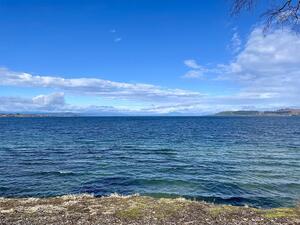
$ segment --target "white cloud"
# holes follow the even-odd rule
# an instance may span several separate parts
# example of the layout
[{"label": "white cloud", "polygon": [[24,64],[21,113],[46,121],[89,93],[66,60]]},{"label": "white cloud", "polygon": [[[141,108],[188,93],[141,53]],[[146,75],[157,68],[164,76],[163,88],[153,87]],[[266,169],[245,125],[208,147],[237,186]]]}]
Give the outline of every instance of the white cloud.
[{"label": "white cloud", "polygon": [[[198,77],[197,71],[202,71],[201,76],[205,76],[205,73],[215,73],[218,77],[218,82],[231,82],[239,90],[228,96],[208,96],[193,104],[193,109],[198,107],[205,108],[210,104],[218,108],[222,108],[223,110],[245,108],[245,107],[267,109],[285,107],[300,107],[300,36],[289,29],[283,29],[275,30],[265,35],[261,28],[255,28],[249,36],[244,47],[239,49],[239,53],[235,57],[230,64],[221,64],[212,69],[203,68],[199,70],[192,70],[187,73],[189,77],[194,78]],[[234,38],[238,47],[241,43],[237,40],[238,36],[234,34]],[[177,109],[183,110],[183,107],[177,105]],[[185,110],[192,110],[187,105]]]},{"label": "white cloud", "polygon": [[299,104],[297,99],[300,99],[300,37],[292,31],[287,29],[281,30],[276,30],[264,36],[262,29],[256,28],[250,35],[244,49],[237,56],[233,62],[226,66],[226,72],[224,77],[241,85],[242,89],[239,95],[250,98],[259,99],[264,98],[277,103],[285,102],[287,104]]},{"label": "white cloud", "polygon": [[122,38],[120,37],[117,38],[116,39],[115,37],[114,42],[118,42],[122,41]]},{"label": "white cloud", "polygon": [[64,93],[52,93],[54,94],[46,95],[40,95],[35,97],[31,99],[30,98],[14,97],[0,97],[0,111],[9,111],[13,112],[28,111],[64,111],[66,106],[65,100],[64,97]]},{"label": "white cloud", "polygon": [[192,69],[201,69],[202,67],[195,61],[197,60],[189,59],[187,60],[185,60],[184,63],[186,66]]},{"label": "white cloud", "polygon": [[220,68],[208,68],[210,67],[200,65],[196,60],[192,59],[187,59],[189,60],[184,60],[184,64],[191,69],[185,73],[182,77],[183,78],[195,79],[204,78],[204,75],[213,74],[218,74],[221,72]]},{"label": "white cloud", "polygon": [[198,64],[196,60],[192,59],[186,59],[188,60],[184,60],[184,64],[191,69],[183,75],[182,78],[195,79],[201,78],[202,77],[204,72],[208,72],[208,70],[202,66]]},{"label": "white cloud", "polygon": [[54,93],[47,95],[39,95],[32,98],[18,97],[6,97],[0,96],[0,112],[26,112],[45,113],[62,112],[85,113],[97,114],[106,115],[118,114],[118,115],[122,114],[126,114],[134,112],[134,110],[130,110],[130,108],[118,108],[110,106],[99,106],[91,105],[87,106],[73,105],[68,104],[65,102],[64,93]]},{"label": "white cloud", "polygon": [[40,95],[33,98],[32,101],[35,104],[40,105],[38,106],[49,107],[65,106],[65,104],[64,93],[54,93],[50,95]]},{"label": "white cloud", "polygon": [[191,70],[189,71],[185,74],[184,74],[183,78],[198,78],[202,77],[203,73],[202,71],[198,70]]},{"label": "white cloud", "polygon": [[157,101],[155,102],[166,101],[175,101],[186,100],[203,96],[201,93],[179,89],[170,89],[148,84],[117,82],[107,80],[92,78],[76,78],[72,79],[68,78],[49,76],[43,76],[33,75],[26,73],[13,72],[4,68],[0,68],[0,77],[1,75],[0,85],[30,87],[40,87],[51,88],[66,92],[76,93],[82,95],[102,96],[102,97],[123,99],[130,100]]},{"label": "white cloud", "polygon": [[241,99],[234,100],[221,97],[214,98],[208,97],[184,103],[170,103],[166,102],[158,104],[154,104],[150,107],[137,107],[133,108],[129,106],[125,107],[117,107],[93,105],[84,106],[67,104],[64,97],[64,93],[54,93],[47,95],[40,95],[32,98],[16,97],[0,97],[0,112],[50,112],[65,112],[82,113],[104,115],[134,115],[169,114],[176,113],[194,115],[198,115],[215,112],[226,109],[239,108],[239,102]]},{"label": "white cloud", "polygon": [[241,49],[242,42],[238,33],[235,28],[233,35],[231,39],[231,42],[229,46],[228,46],[229,48],[232,52],[233,53],[235,54],[239,52]]},{"label": "white cloud", "polygon": [[[285,107],[300,107],[300,36],[289,30],[275,30],[265,36],[260,28],[255,28],[249,36],[247,41],[230,63],[218,65],[214,68],[207,68],[200,65],[194,60],[183,61],[190,69],[184,77],[191,78],[199,78],[209,73],[218,75],[219,80],[213,80],[214,75],[209,82],[231,82],[237,91],[228,95],[203,94],[199,92],[177,89],[166,88],[149,84],[116,82],[107,80],[90,78],[67,78],[51,76],[41,76],[15,72],[2,68],[0,72],[0,85],[27,87],[43,87],[53,89],[57,92],[51,95],[41,95],[32,99],[0,97],[0,111],[4,109],[35,110],[111,113],[140,114],[179,113],[188,114],[200,114],[225,110],[252,109],[269,109]],[[140,102],[140,106],[133,109],[129,106],[120,108],[104,106],[74,106],[66,104],[62,92],[68,94],[97,96],[127,100],[134,102]],[[150,107],[145,107],[150,104]]]}]

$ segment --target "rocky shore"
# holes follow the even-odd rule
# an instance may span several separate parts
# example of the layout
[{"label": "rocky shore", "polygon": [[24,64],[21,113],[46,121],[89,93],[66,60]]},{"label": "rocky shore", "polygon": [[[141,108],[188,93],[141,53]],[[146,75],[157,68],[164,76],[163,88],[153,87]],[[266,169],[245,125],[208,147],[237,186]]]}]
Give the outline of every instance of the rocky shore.
[{"label": "rocky shore", "polygon": [[180,198],[174,199],[169,199],[163,198],[159,199],[141,196],[124,196],[114,195],[107,197],[96,198],[90,195],[69,195],[65,196],[48,198],[0,198],[0,224],[26,224],[30,225],[39,224],[89,224],[118,225],[122,224],[143,225],[159,225],[163,224],[174,225],[192,225],[196,224],[211,225],[280,225],[300,225],[300,207],[288,208],[266,209],[258,209],[246,207],[239,207],[220,205],[216,205],[203,202],[192,201]]}]

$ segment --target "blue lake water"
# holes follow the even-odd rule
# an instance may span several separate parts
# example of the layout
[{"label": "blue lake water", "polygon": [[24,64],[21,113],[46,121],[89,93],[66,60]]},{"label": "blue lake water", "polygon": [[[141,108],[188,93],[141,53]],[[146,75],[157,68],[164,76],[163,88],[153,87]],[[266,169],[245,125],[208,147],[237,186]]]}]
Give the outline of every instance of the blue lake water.
[{"label": "blue lake water", "polygon": [[300,200],[300,117],[80,117],[76,118],[0,118],[0,197],[53,196],[74,193],[93,193],[98,196],[114,193],[128,194],[139,193],[143,195],[174,197],[180,196],[219,203],[242,205],[246,204],[258,207],[267,207],[290,206]]}]

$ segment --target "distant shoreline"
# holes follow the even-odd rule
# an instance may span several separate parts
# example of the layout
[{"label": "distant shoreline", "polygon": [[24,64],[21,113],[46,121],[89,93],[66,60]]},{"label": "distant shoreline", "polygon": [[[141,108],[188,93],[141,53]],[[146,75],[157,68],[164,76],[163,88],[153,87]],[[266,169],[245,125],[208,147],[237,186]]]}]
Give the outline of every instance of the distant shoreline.
[{"label": "distant shoreline", "polygon": [[210,115],[79,115],[69,116],[49,115],[27,115],[29,114],[21,115],[1,115],[0,113],[0,119],[3,118],[115,118],[132,118],[147,117],[152,118],[150,117],[157,118],[161,117],[168,118],[189,118],[187,117],[194,118],[192,117],[207,118],[205,117],[212,118],[225,117],[230,118],[230,117],[234,118],[234,117],[238,118],[245,117],[251,118],[249,117],[263,117],[267,118],[274,117],[300,117],[300,115],[224,115],[220,114]]},{"label": "distant shoreline", "polygon": [[118,115],[106,113],[107,114],[85,114],[68,112],[46,113],[0,113],[0,118],[32,118],[55,117],[212,117],[216,116],[221,117],[219,116],[234,117],[283,117],[296,116],[300,116],[300,109],[292,109],[288,108],[286,109],[281,109],[274,111],[258,111],[248,110],[228,111],[224,111],[213,114],[200,115],[196,115],[174,114],[176,115],[170,114],[160,114],[156,115],[142,114],[122,114]]},{"label": "distant shoreline", "polygon": [[230,111],[226,111],[220,112],[215,114],[215,116],[258,116],[262,117],[267,116],[280,116],[278,117],[286,116],[284,117],[293,116],[300,116],[300,109],[292,109],[286,108],[288,109],[281,109],[274,111],[258,111],[248,110]]}]

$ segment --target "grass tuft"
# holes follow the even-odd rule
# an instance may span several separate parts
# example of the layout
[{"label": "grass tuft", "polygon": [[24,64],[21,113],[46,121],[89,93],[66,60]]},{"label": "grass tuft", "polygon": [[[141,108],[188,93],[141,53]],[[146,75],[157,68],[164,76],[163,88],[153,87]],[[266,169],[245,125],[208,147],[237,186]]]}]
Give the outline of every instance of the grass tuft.
[{"label": "grass tuft", "polygon": [[296,217],[300,215],[299,213],[300,213],[296,208],[278,208],[276,209],[265,210],[263,213],[263,215],[267,218],[271,219],[280,218],[289,218]]}]

